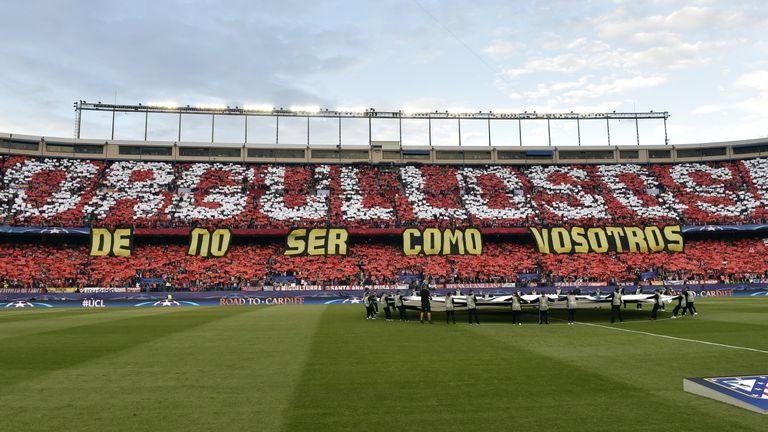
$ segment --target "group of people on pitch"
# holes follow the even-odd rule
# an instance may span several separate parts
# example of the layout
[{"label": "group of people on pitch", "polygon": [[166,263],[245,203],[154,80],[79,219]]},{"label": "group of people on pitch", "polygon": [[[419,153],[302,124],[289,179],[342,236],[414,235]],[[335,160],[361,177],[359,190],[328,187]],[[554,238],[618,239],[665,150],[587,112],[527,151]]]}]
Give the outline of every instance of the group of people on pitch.
[{"label": "group of people on pitch", "polygon": [[[550,299],[543,291],[535,301],[527,302],[522,298],[522,294],[519,290],[511,297],[512,324],[521,325],[522,304],[527,303],[537,303],[538,309],[538,324],[549,324],[549,311],[551,303],[564,300],[566,304],[568,325],[574,325],[577,302],[578,289],[572,290],[564,295],[559,288],[556,290],[557,300]],[[367,319],[376,319],[380,302],[384,310],[386,321],[392,321],[394,309],[398,309],[400,321],[408,321],[402,293],[385,292],[377,296],[366,289],[363,298]],[[689,312],[693,315],[698,315],[695,305],[695,292],[686,288],[677,293],[666,287],[664,294],[669,295],[679,295],[677,304],[673,310],[672,318],[676,318],[682,310],[682,316]],[[611,301],[611,323],[624,321],[621,309],[626,306],[623,287],[616,287],[605,299]],[[421,303],[420,322],[424,323],[426,318],[428,323],[433,324],[431,310],[431,302],[432,296],[429,286],[424,283],[419,292]],[[465,298],[469,324],[480,324],[477,308],[477,297],[471,288]],[[448,292],[445,297],[445,315],[447,324],[456,324],[455,314],[456,306],[453,296],[462,294],[458,291],[454,294]],[[653,299],[653,304],[650,320],[657,320],[658,312],[665,309],[661,290],[655,289]],[[601,292],[598,287],[595,292],[595,297],[601,297]],[[635,294],[642,294],[642,289],[638,287]],[[637,309],[642,309],[642,304],[637,302]]]},{"label": "group of people on pitch", "polygon": [[688,288],[683,288],[681,292],[678,292],[679,296],[677,304],[673,310],[673,314],[671,318],[678,318],[678,313],[682,311],[681,316],[685,316],[688,311],[691,316],[699,315],[695,306],[695,301],[696,293],[692,290],[686,289]]},{"label": "group of people on pitch", "polygon": [[366,289],[363,298],[363,304],[366,310],[366,319],[376,319],[379,311],[379,304],[381,304],[387,321],[392,321],[393,317],[393,312],[396,308],[399,313],[399,321],[407,321],[406,310],[403,299],[403,295],[399,292],[395,293],[389,292],[382,293],[377,296]]}]

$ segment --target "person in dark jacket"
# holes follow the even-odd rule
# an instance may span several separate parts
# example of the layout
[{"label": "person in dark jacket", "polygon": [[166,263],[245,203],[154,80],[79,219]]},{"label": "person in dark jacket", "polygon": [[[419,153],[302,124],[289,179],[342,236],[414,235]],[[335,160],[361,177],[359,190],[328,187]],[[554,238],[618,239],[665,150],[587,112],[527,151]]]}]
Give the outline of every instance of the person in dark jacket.
[{"label": "person in dark jacket", "polygon": [[395,299],[395,304],[399,312],[399,317],[400,321],[407,321],[406,308],[404,304],[404,301],[403,296],[401,292],[397,292]]},{"label": "person in dark jacket", "polygon": [[420,290],[421,302],[421,307],[420,322],[424,324],[424,317],[426,313],[426,315],[429,323],[432,324],[431,313],[431,295],[429,290],[428,285],[424,284]]},{"label": "person in dark jacket", "polygon": [[653,298],[654,302],[651,314],[651,320],[656,320],[657,318],[657,314],[659,309],[663,307],[663,304],[662,295],[658,289],[656,289],[654,293],[654,297]]},{"label": "person in dark jacket", "polygon": [[673,310],[673,314],[672,319],[674,319],[678,318],[678,314],[681,310],[684,311],[687,309],[687,302],[686,297],[684,292],[680,292],[679,294],[678,292],[678,302],[674,309]]},{"label": "person in dark jacket", "polygon": [[372,304],[374,311],[375,314],[378,314],[379,310],[378,301],[378,296],[375,294],[371,294],[370,298],[372,302]]},{"label": "person in dark jacket", "polygon": [[382,301],[385,313],[386,320],[391,322],[392,318],[392,311],[395,305],[394,299],[388,291],[382,295]]}]

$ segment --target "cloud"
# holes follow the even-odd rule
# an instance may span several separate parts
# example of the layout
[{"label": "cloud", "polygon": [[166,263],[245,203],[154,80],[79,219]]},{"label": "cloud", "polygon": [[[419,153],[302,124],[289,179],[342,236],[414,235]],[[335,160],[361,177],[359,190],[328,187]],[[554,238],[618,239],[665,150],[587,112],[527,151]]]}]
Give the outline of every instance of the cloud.
[{"label": "cloud", "polygon": [[762,91],[768,91],[768,70],[760,70],[744,74],[738,77],[736,81],[736,85],[739,86]]},{"label": "cloud", "polygon": [[686,6],[666,14],[645,15],[641,14],[633,15],[632,10],[627,8],[620,8],[611,13],[591,19],[599,36],[605,38],[618,38],[638,33],[681,32],[685,33],[700,31],[709,31],[717,27],[740,25],[746,18],[740,12],[731,10],[725,11],[710,7]]},{"label": "cloud", "polygon": [[[735,112],[755,118],[761,118],[768,125],[768,70],[758,70],[742,74],[737,77],[734,82],[732,91],[741,99],[736,101],[702,105],[697,107],[692,110],[692,114],[697,115],[703,115],[718,114],[723,115]],[[747,92],[745,97],[738,93],[736,93],[740,91]],[[768,126],[764,126],[763,129],[768,129]]]},{"label": "cloud", "polygon": [[[643,105],[663,105],[679,124],[694,112],[700,116],[738,112],[739,116],[728,120],[733,127],[749,121],[751,132],[766,122],[766,69],[764,28],[768,27],[768,11],[761,2],[654,0],[618,0],[574,6],[567,0],[521,3],[498,1],[477,9],[457,0],[422,0],[423,9],[410,2],[348,2],[309,3],[299,0],[268,2],[256,6],[244,0],[231,0],[225,6],[211,0],[128,1],[64,0],[56,2],[29,0],[5,9],[0,48],[4,68],[0,68],[0,131],[71,137],[74,115],[70,102],[81,99],[110,102],[133,103],[169,99],[183,104],[216,103],[235,105],[244,103],[315,104],[330,108],[349,105],[395,110],[410,107],[444,110],[453,106],[498,110],[511,106],[515,110],[608,112],[628,106],[628,99]],[[726,129],[708,121],[697,124],[691,119],[686,134]]]},{"label": "cloud", "polygon": [[511,57],[514,55],[519,53],[524,45],[520,42],[510,41],[498,39],[494,39],[487,47],[483,49],[483,52],[494,59],[506,59]]},{"label": "cloud", "polygon": [[[296,13],[296,22],[287,23],[245,3],[232,3],[230,8],[219,8],[210,3],[148,2],[138,6],[109,2],[80,3],[54,8],[44,3],[29,2],[6,11],[6,24],[0,28],[0,36],[5,42],[0,47],[0,54],[6,63],[0,75],[6,105],[34,105],[51,109],[49,103],[58,105],[55,116],[72,118],[70,103],[78,99],[112,102],[115,92],[119,101],[133,103],[167,99],[190,104],[214,101],[234,105],[251,102],[255,100],[285,105],[297,103],[333,106],[333,98],[320,96],[315,82],[322,77],[353,73],[365,64],[366,41],[355,24],[305,26],[302,15]],[[30,121],[14,110],[1,115],[20,125],[12,130],[30,133],[50,133],[51,121],[38,122],[37,128],[29,126]],[[268,7],[277,14],[286,14],[298,5],[304,13],[314,10],[288,0]],[[52,21],[65,24],[55,26],[31,24],[29,16],[41,23]],[[71,126],[64,130],[69,136]]]},{"label": "cloud", "polygon": [[622,47],[614,47],[599,41],[592,41],[585,39],[580,39],[569,43],[563,53],[546,57],[539,57],[528,60],[520,67],[505,68],[502,73],[509,78],[517,78],[528,74],[549,73],[560,73],[565,74],[574,73],[586,70],[595,71],[635,68],[651,66],[658,70],[679,69],[708,63],[711,59],[699,56],[706,49],[714,46],[703,42],[690,43],[670,36],[663,40],[663,44],[643,49],[629,49]]},{"label": "cloud", "polygon": [[605,96],[620,94],[632,90],[656,87],[666,82],[666,78],[662,76],[638,76],[627,78],[604,79],[600,84],[590,84],[576,90],[572,90],[565,93],[566,97],[579,99],[582,98],[601,98]]}]

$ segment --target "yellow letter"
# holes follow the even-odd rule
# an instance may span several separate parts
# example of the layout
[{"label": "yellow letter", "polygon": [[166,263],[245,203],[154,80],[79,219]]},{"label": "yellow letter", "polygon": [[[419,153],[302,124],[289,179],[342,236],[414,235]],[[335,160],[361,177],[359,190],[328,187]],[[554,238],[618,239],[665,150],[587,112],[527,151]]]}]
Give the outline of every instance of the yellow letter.
[{"label": "yellow letter", "polygon": [[585,229],[582,227],[573,227],[570,232],[572,239],[574,243],[573,251],[576,253],[585,253],[589,252],[589,244],[585,236]]},{"label": "yellow letter", "polygon": [[204,228],[194,228],[190,234],[190,242],[187,254],[191,256],[207,256],[210,243],[210,234],[208,230]]},{"label": "yellow letter", "polygon": [[607,227],[606,230],[607,234],[613,236],[616,249],[616,252],[624,252],[624,250],[622,242],[622,238],[625,236],[623,228],[619,227]]},{"label": "yellow letter", "polygon": [[569,233],[565,228],[558,227],[552,229],[552,236],[553,250],[559,254],[570,253],[572,249],[572,245]]},{"label": "yellow letter", "polygon": [[651,251],[654,252],[661,252],[665,250],[665,245],[664,238],[659,227],[655,226],[649,226],[644,229],[646,240]]},{"label": "yellow letter", "polygon": [[626,227],[625,230],[627,238],[628,245],[630,252],[635,252],[648,253],[648,246],[647,246],[644,233],[642,229],[638,227]]},{"label": "yellow letter", "polygon": [[416,228],[408,228],[403,231],[403,251],[406,256],[410,256],[417,255],[421,252],[421,232]]},{"label": "yellow letter", "polygon": [[309,234],[308,245],[307,251],[308,255],[326,255],[327,233],[327,229],[323,228],[317,228],[311,230]]},{"label": "yellow letter", "polygon": [[305,242],[307,231],[305,228],[298,228],[290,231],[287,236],[286,243],[287,247],[283,255],[296,255],[303,254],[306,249],[306,240]]},{"label": "yellow letter", "polygon": [[[442,254],[445,255],[454,255],[452,254],[464,255],[465,251],[464,238],[464,233],[460,230],[447,229],[443,232],[442,247]],[[455,249],[456,253],[453,253]],[[454,250],[454,245],[456,246]]]},{"label": "yellow letter", "polygon": [[422,235],[423,239],[423,248],[425,255],[436,255],[440,254],[441,247],[441,232],[436,228],[428,228],[423,231]]},{"label": "yellow letter", "polygon": [[681,227],[678,225],[671,226],[666,226],[662,229],[667,240],[667,250],[671,252],[683,252],[684,246],[683,238],[681,232]]},{"label": "yellow letter", "polygon": [[587,231],[587,235],[590,245],[591,251],[598,253],[605,253],[608,251],[609,247],[607,236],[605,231],[601,228],[589,228]]},{"label": "yellow letter", "polygon": [[482,255],[482,238],[481,234],[479,230],[475,228],[468,228],[464,230],[464,238],[466,246],[466,250],[468,254],[473,255]]},{"label": "yellow letter", "polygon": [[228,229],[216,229],[211,235],[210,255],[216,257],[220,257],[224,256],[227,252],[229,248],[231,241],[231,231]]},{"label": "yellow letter", "polygon": [[108,229],[102,228],[91,228],[91,245],[90,256],[106,256],[110,254],[112,247],[112,233]]},{"label": "yellow letter", "polygon": [[341,228],[333,228],[329,230],[328,239],[328,245],[327,249],[329,255],[347,255],[347,250],[348,230]]},{"label": "yellow letter", "polygon": [[112,252],[115,256],[119,256],[124,257],[131,256],[132,246],[132,228],[119,228],[114,230],[113,235],[113,239]]},{"label": "yellow letter", "polygon": [[541,229],[531,227],[529,230],[534,237],[537,245],[538,251],[541,253],[548,254],[550,253],[549,240],[549,229],[545,228]]}]

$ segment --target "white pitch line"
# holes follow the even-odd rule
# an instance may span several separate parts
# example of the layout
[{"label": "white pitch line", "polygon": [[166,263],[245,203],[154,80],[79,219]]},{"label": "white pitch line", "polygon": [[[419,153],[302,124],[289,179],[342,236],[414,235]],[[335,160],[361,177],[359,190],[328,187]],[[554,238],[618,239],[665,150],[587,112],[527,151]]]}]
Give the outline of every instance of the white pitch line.
[{"label": "white pitch line", "polygon": [[768,354],[768,351],[747,347],[737,346],[718,343],[678,337],[635,330],[597,324],[582,322],[577,322],[577,324],[598,327],[614,330],[653,336],[675,340],[681,341],[698,343],[708,345],[727,348],[750,351],[764,354]]}]

